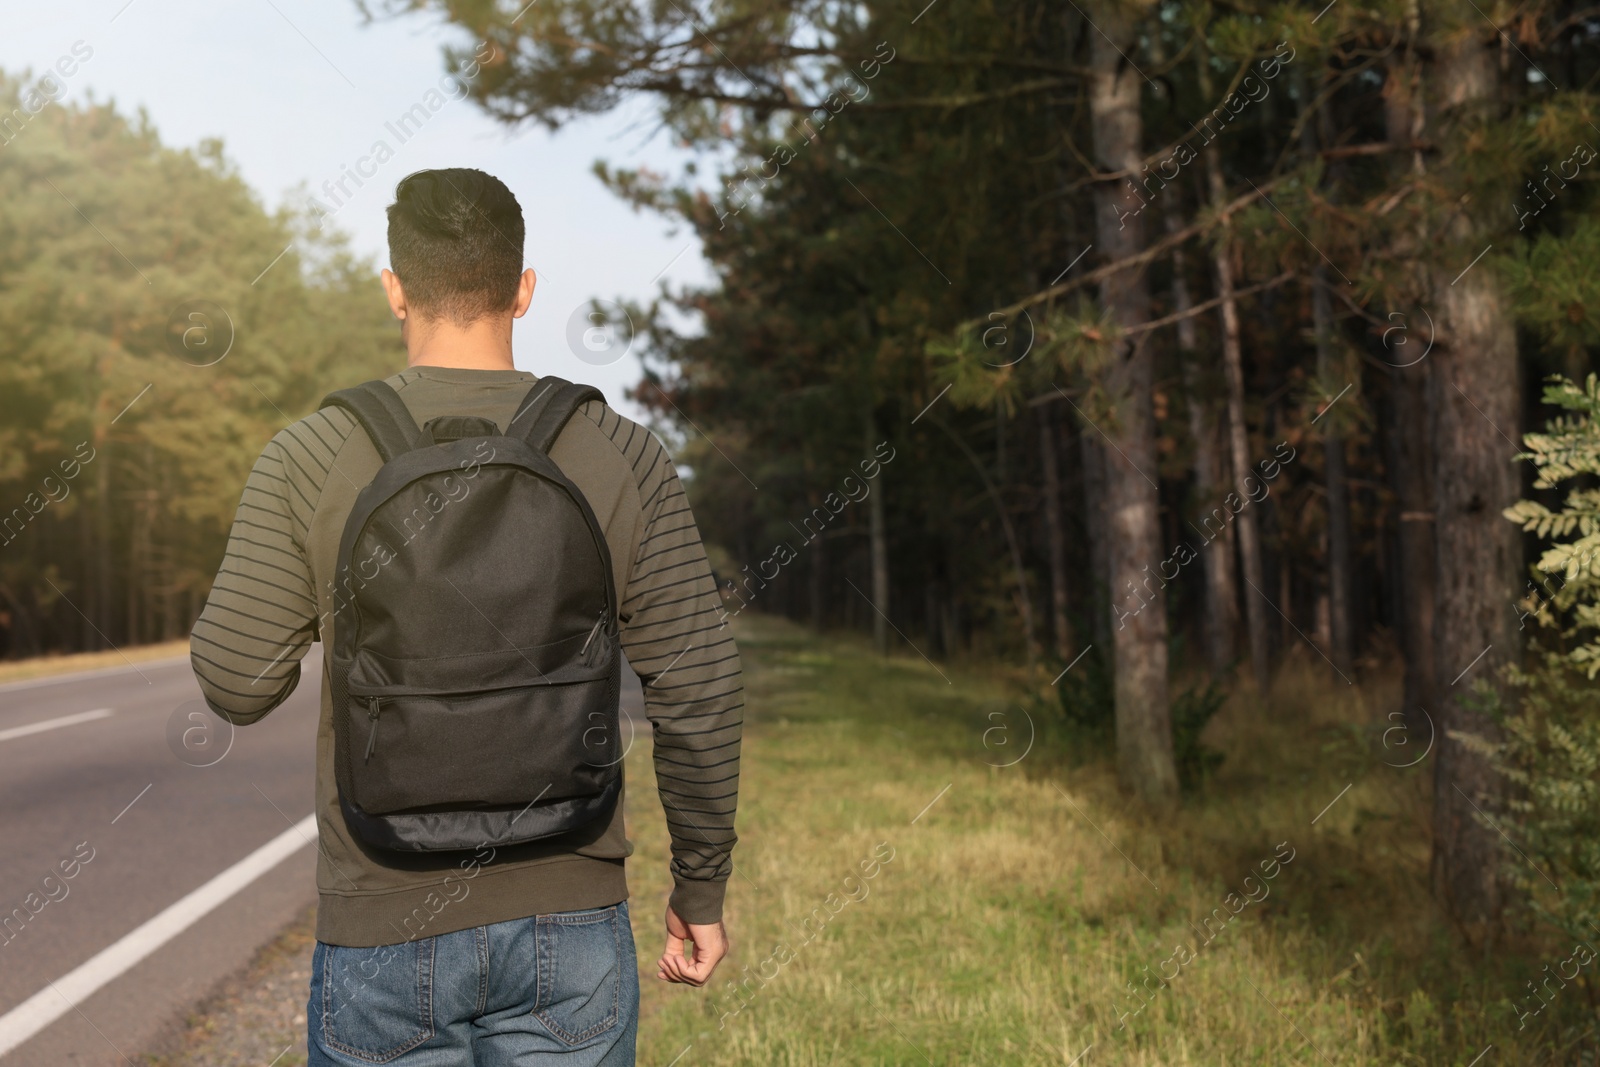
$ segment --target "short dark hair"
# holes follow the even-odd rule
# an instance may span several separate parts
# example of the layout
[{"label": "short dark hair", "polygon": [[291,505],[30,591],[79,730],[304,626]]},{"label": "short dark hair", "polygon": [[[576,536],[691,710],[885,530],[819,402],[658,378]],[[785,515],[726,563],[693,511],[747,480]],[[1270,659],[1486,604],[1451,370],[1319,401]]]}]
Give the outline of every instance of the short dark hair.
[{"label": "short dark hair", "polygon": [[464,325],[490,315],[508,311],[514,303],[523,266],[524,222],[520,206],[509,188],[497,178],[476,169],[452,168],[419,171],[405,177],[396,188],[395,201],[387,210],[391,270],[399,277],[409,305],[425,317],[442,318]]}]

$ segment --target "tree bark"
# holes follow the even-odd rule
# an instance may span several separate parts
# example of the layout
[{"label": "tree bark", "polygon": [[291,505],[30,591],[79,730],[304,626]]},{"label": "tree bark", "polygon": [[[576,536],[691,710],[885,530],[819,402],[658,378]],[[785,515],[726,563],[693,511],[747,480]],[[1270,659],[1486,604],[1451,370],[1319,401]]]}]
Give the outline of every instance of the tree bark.
[{"label": "tree bark", "polygon": [[95,491],[93,499],[95,542],[94,592],[90,607],[84,608],[86,615],[95,620],[94,649],[102,649],[111,646],[111,634],[115,628],[114,619],[112,533],[109,473],[111,457],[107,446],[104,462],[98,465],[95,472]]},{"label": "tree bark", "polygon": [[131,646],[141,642],[141,616],[143,609],[144,594],[150,587],[151,578],[145,546],[145,503],[142,492],[124,494],[129,502],[128,528],[129,532],[128,560],[125,582],[127,591],[125,600],[126,614],[124,641]]},{"label": "tree bark", "polygon": [[[81,611],[74,611],[61,597],[55,597],[45,614],[47,622],[52,617],[66,623],[59,629],[64,638],[73,622],[79,635],[79,643],[75,648],[67,643],[68,651],[90,651],[97,647],[91,614],[95,583],[96,540],[94,535],[95,509],[80,500],[77,523],[78,539],[78,570],[82,594],[78,598],[83,604]],[[103,447],[103,441],[96,438],[97,453]]]},{"label": "tree bark", "polygon": [[[1342,680],[1351,672],[1353,660],[1352,579],[1352,540],[1345,443],[1337,416],[1323,422],[1323,442],[1326,514],[1326,590],[1329,657]],[[1310,289],[1318,380],[1336,391],[1343,387],[1334,384],[1335,358],[1335,324],[1325,265],[1319,262],[1312,268]],[[1322,142],[1332,142],[1331,125],[1325,105],[1318,105],[1313,114],[1303,116],[1301,141],[1304,150],[1314,158]],[[1303,70],[1297,67],[1292,77],[1302,100],[1312,100]],[[1340,166],[1337,162],[1330,167],[1330,178],[1336,178]]]},{"label": "tree bark", "polygon": [[[1248,503],[1252,498],[1246,485],[1253,472],[1245,420],[1241,334],[1229,244],[1223,243],[1212,257],[1222,328],[1221,345],[1227,388],[1228,439],[1235,493],[1247,503],[1235,519],[1241,568],[1248,589],[1243,592],[1253,678],[1259,691],[1265,695],[1270,681],[1270,621],[1256,515]],[[1228,203],[1218,152],[1205,151],[1208,193],[1213,207],[1220,210]],[[1210,99],[1210,79],[1207,69],[1208,56],[1202,53],[1197,62],[1202,95]]]},{"label": "tree bark", "polygon": [[[813,631],[820,633],[825,628],[827,619],[825,597],[826,556],[825,551],[825,538],[817,537],[809,543],[809,561],[808,592],[810,625]],[[813,500],[811,507],[817,506],[817,501]]]},{"label": "tree bark", "polygon": [[[1241,334],[1236,302],[1232,298],[1234,287],[1230,256],[1224,248],[1214,256],[1213,263],[1219,297],[1224,298],[1219,310],[1222,322],[1222,352],[1227,384],[1228,437],[1234,489],[1244,501],[1252,499],[1248,487],[1253,470],[1249,453],[1248,433],[1245,421]],[[1265,694],[1270,680],[1270,626],[1259,535],[1255,513],[1246,505],[1235,519],[1241,567],[1246,584],[1251,587],[1244,598],[1252,671],[1258,690]],[[1219,166],[1213,154],[1208,154],[1208,177],[1214,204],[1225,201]]]},{"label": "tree bark", "polygon": [[[1351,607],[1352,583],[1352,542],[1345,444],[1336,422],[1330,417],[1327,421],[1323,443],[1327,517],[1327,586],[1330,647],[1329,655],[1337,672],[1347,676],[1352,671],[1353,653]],[[1329,383],[1333,361],[1333,317],[1325,270],[1319,266],[1312,271],[1312,303],[1319,379]]]},{"label": "tree bark", "polygon": [[[1390,483],[1395,493],[1401,645],[1405,663],[1402,712],[1407,744],[1420,752],[1437,744],[1438,723],[1432,719],[1436,681],[1434,638],[1436,519],[1433,491],[1433,419],[1429,403],[1432,336],[1422,337],[1423,322],[1412,323],[1402,311],[1396,344],[1383,343],[1391,369]],[[1406,8],[1405,30],[1408,44],[1390,64],[1384,92],[1386,135],[1389,142],[1419,144],[1426,130],[1420,90],[1420,66],[1413,51],[1421,20],[1415,0]],[[1424,157],[1419,149],[1397,158],[1393,170],[1398,183],[1425,174]],[[1426,244],[1425,232],[1418,229],[1416,245],[1408,251],[1415,258]],[[1409,337],[1413,325],[1418,336]]]},{"label": "tree bark", "polygon": [[[1115,717],[1119,778],[1124,786],[1149,801],[1163,801],[1177,792],[1167,691],[1167,621],[1163,588],[1147,583],[1164,556],[1159,541],[1159,493],[1151,474],[1157,469],[1153,407],[1153,356],[1146,333],[1115,342],[1104,381],[1111,409],[1104,431],[1116,447],[1107,451],[1106,496],[1113,604],[1128,601],[1113,610]],[[1103,172],[1137,172],[1143,156],[1140,96],[1144,78],[1125,55],[1135,49],[1143,5],[1110,2],[1094,5],[1089,100],[1096,166]],[[1100,182],[1095,190],[1096,244],[1110,262],[1136,253],[1144,247],[1144,224],[1125,202],[1120,183]],[[1107,276],[1100,285],[1101,302],[1121,328],[1135,326],[1149,319],[1149,286],[1142,270],[1123,270]]]},{"label": "tree bark", "polygon": [[[889,581],[886,518],[884,507],[884,498],[886,478],[880,477],[878,484],[869,496],[870,555],[872,598],[877,610],[872,613],[874,648],[881,655],[886,655],[889,649],[888,622],[890,588]],[[872,454],[877,435],[873,417],[869,409],[864,420],[865,451],[868,456]]]},{"label": "tree bark", "polygon": [[[1433,312],[1441,334],[1432,381],[1437,507],[1436,704],[1442,727],[1436,771],[1433,881],[1436,893],[1473,942],[1492,945],[1501,925],[1503,856],[1498,834],[1482,820],[1498,812],[1500,786],[1490,761],[1451,736],[1463,732],[1496,739],[1495,723],[1470,700],[1474,686],[1489,686],[1506,696],[1499,669],[1518,658],[1518,641],[1512,607],[1521,561],[1520,532],[1500,513],[1517,499],[1519,487],[1514,459],[1520,410],[1517,347],[1508,298],[1490,263],[1458,273],[1489,242],[1478,221],[1485,210],[1469,203],[1456,209],[1433,248]],[[1500,92],[1497,50],[1477,33],[1454,32],[1436,39],[1429,82],[1438,87],[1437,115],[1446,122],[1494,107]]]},{"label": "tree bark", "polygon": [[1435,508],[1432,491],[1431,428],[1428,393],[1431,362],[1425,360],[1407,367],[1397,367],[1392,371],[1391,482],[1397,501],[1397,547],[1399,558],[1401,646],[1405,661],[1403,692],[1406,742],[1421,751],[1438,726],[1428,724],[1435,698],[1434,633],[1435,569]]},{"label": "tree bark", "polygon": [[1090,550],[1090,568],[1088,595],[1094,642],[1104,648],[1111,643],[1110,613],[1110,591],[1107,579],[1111,568],[1108,527],[1106,516],[1106,461],[1102,438],[1093,426],[1086,424],[1080,428],[1079,436],[1083,474],[1084,505]]},{"label": "tree bark", "polygon": [[[1228,481],[1217,425],[1208,412],[1209,393],[1201,380],[1196,321],[1192,315],[1177,322],[1178,350],[1184,382],[1189,426],[1194,445],[1194,470],[1196,494],[1201,501],[1219,500],[1226,493]],[[1237,649],[1238,614],[1238,591],[1235,564],[1236,542],[1232,523],[1222,526],[1219,546],[1212,549],[1203,537],[1199,547],[1205,579],[1205,643],[1208,665],[1219,676],[1230,669]],[[1175,313],[1186,313],[1193,305],[1187,281],[1185,256],[1181,247],[1173,253],[1173,296]],[[1169,232],[1182,226],[1176,212],[1166,214]]]},{"label": "tree bark", "polygon": [[1056,655],[1064,660],[1071,654],[1072,638],[1068,616],[1068,581],[1066,568],[1065,535],[1062,508],[1059,444],[1052,405],[1044,405],[1038,411],[1041,459],[1044,483],[1044,504],[1047,553],[1051,587],[1051,611],[1052,631]]}]

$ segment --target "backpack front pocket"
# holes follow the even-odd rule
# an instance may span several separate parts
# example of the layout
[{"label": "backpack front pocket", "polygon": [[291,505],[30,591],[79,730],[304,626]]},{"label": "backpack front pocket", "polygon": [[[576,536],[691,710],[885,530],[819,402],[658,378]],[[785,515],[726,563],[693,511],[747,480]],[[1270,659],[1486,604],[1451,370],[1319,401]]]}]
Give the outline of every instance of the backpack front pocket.
[{"label": "backpack front pocket", "polygon": [[451,808],[485,809],[597,795],[614,775],[620,748],[614,688],[610,676],[560,685],[545,684],[465,693],[350,693],[347,709],[349,777],[353,801],[369,815]]}]

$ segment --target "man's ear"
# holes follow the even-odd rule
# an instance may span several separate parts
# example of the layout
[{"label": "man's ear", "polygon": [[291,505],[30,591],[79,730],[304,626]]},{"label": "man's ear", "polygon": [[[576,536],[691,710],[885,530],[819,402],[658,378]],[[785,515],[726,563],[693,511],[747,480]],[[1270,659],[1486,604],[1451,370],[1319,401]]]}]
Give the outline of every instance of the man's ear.
[{"label": "man's ear", "polygon": [[397,275],[385,267],[381,272],[380,278],[390,307],[393,314],[396,318],[403,321],[407,318],[408,312],[405,294],[400,280]]},{"label": "man's ear", "polygon": [[513,318],[523,317],[529,308],[536,285],[537,279],[535,271],[530,268],[524,271],[520,277],[517,294],[513,309]]}]

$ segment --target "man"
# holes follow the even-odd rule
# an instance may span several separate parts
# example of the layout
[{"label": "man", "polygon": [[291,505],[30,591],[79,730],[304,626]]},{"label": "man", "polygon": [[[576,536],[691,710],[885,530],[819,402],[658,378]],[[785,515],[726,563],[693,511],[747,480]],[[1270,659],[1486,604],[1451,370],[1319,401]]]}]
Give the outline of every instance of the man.
[{"label": "man", "polygon": [[[462,853],[396,853],[370,847],[350,831],[337,796],[329,678],[325,658],[317,754],[319,911],[308,1019],[310,1065],[632,1065],[639,991],[623,866],[632,847],[624,835],[623,803],[585,827],[528,843]],[[673,888],[657,978],[702,987],[728,949],[720,914],[731,861],[743,701],[739,662],[694,521],[670,459],[654,435],[593,399],[573,414],[548,455],[585,497],[603,531],[616,583],[621,647],[644,684],[646,713],[653,725],[656,775],[671,837]],[[290,696],[312,640],[331,648],[338,596],[334,580],[340,538],[357,496],[383,465],[375,445],[345,410],[329,406],[280,431],[264,449],[245,487],[221,569],[192,637],[192,665],[210,707],[235,724],[254,723]],[[440,414],[485,416],[504,432],[537,378],[512,366],[511,325],[528,310],[537,277],[522,267],[524,222],[516,199],[500,181],[477,170],[420,171],[402,180],[387,214],[391,267],[380,276],[408,352],[408,369],[387,379],[419,426]]]}]

